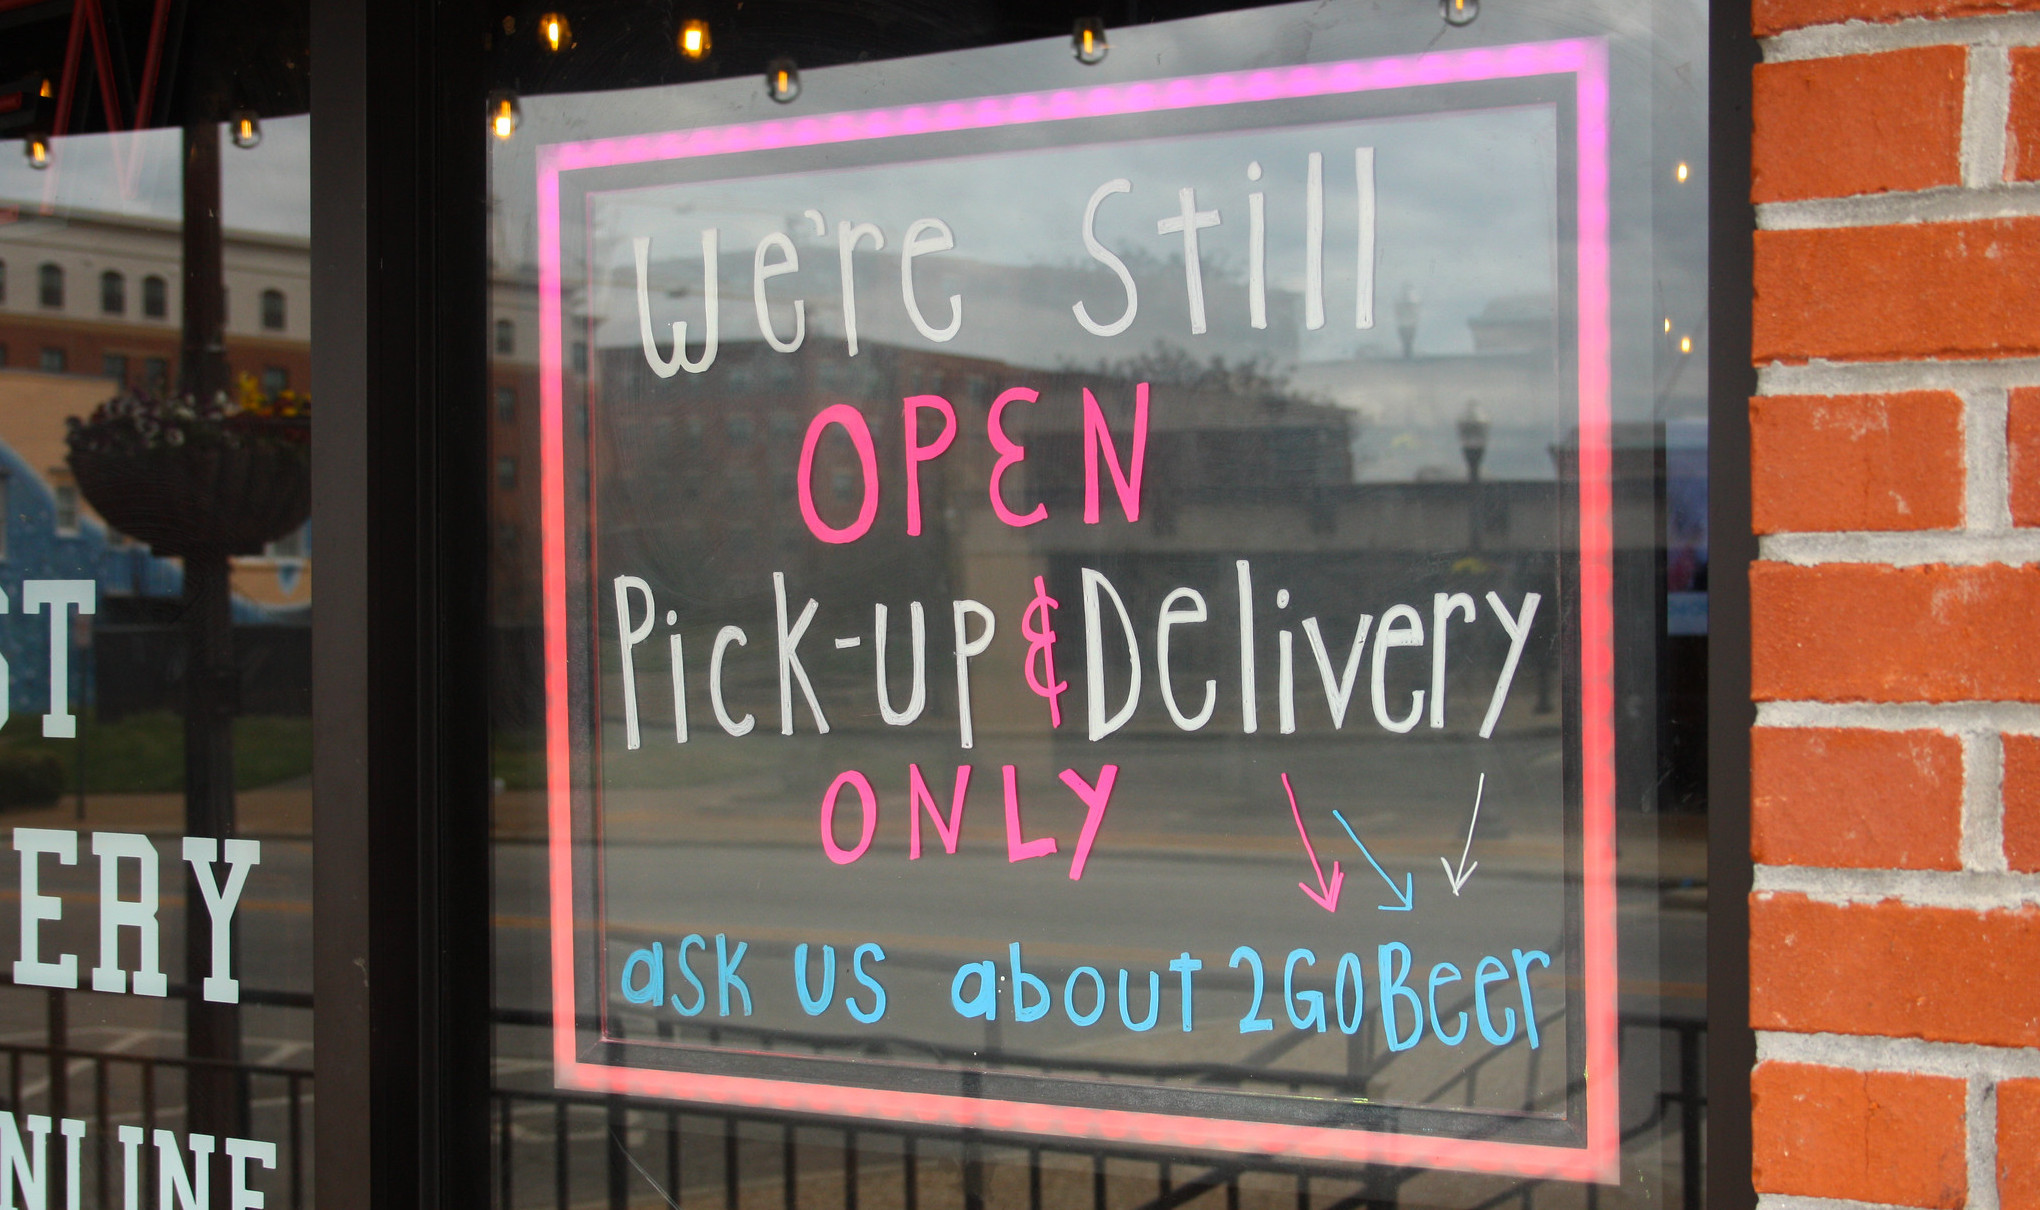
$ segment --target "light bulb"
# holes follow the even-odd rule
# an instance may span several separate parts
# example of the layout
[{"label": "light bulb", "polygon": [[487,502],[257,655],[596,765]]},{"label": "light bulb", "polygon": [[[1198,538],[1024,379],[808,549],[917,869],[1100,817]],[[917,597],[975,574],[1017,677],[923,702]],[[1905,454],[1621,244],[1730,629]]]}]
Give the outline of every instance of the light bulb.
[{"label": "light bulb", "polygon": [[1103,61],[1110,49],[1102,19],[1094,16],[1077,19],[1072,32],[1072,46],[1076,59],[1081,63],[1093,65]]},{"label": "light bulb", "polygon": [[706,56],[711,47],[710,31],[707,22],[698,18],[686,20],[681,26],[677,41],[680,52],[689,59],[699,60]]},{"label": "light bulb", "polygon": [[1680,351],[1683,354],[1691,354],[1693,347],[1693,339],[1689,336],[1682,336],[1679,343]]},{"label": "light bulb", "polygon": [[252,109],[242,108],[233,111],[229,116],[232,140],[235,146],[242,149],[252,149],[261,143],[262,133],[259,118]]},{"label": "light bulb", "polygon": [[31,168],[38,170],[46,169],[51,161],[51,154],[48,142],[44,136],[32,134],[25,139],[24,152]]},{"label": "light bulb", "polygon": [[788,104],[800,95],[802,85],[798,68],[791,58],[778,58],[768,64],[766,78],[768,95],[776,102]]},{"label": "light bulb", "polygon": [[1682,161],[1677,164],[1674,175],[1677,182],[1684,183],[1689,179],[1690,171],[1689,166],[1687,162]]},{"label": "light bulb", "polygon": [[500,91],[490,95],[488,108],[490,133],[499,140],[509,140],[517,130],[521,117],[521,112],[515,95],[507,91]]},{"label": "light bulb", "polygon": [[563,14],[556,12],[547,12],[539,18],[537,29],[541,41],[551,52],[558,52],[571,48],[573,41],[570,23]]},{"label": "light bulb", "polygon": [[1479,9],[1479,0],[1441,0],[1441,9],[1445,23],[1455,26],[1465,26],[1471,24],[1478,15]]}]

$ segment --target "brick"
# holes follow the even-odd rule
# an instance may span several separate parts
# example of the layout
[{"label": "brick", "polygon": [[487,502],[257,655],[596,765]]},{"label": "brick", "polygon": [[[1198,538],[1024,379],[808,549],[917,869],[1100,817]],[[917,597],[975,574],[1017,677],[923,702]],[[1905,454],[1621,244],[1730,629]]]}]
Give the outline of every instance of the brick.
[{"label": "brick", "polygon": [[1936,731],[1889,732],[1846,729],[1759,728],[1752,730],[1752,857],[1760,864],[1855,868],[1959,869],[1963,780],[1961,745],[1955,737]]},{"label": "brick", "polygon": [[2009,50],[2011,79],[2005,153],[2004,176],[2007,180],[2040,180],[2040,47],[2014,47]]},{"label": "brick", "polygon": [[2007,735],[2003,739],[2003,841],[2005,857],[2012,870],[2040,873],[2040,737]]},{"label": "brick", "polygon": [[1759,1029],[1900,1037],[2018,1047],[2040,1046],[2040,936],[2040,908],[1972,910],[1908,905],[1894,900],[1848,904],[1819,903],[1799,894],[1761,893],[1751,896],[1751,1021]]},{"label": "brick", "polygon": [[2000,1210],[2040,1210],[2040,1078],[2000,1081],[1996,1089],[1997,1143],[1997,1184]]},{"label": "brick", "polygon": [[1964,1081],[1957,1078],[1774,1062],[1762,1063],[1752,1071],[1753,1179],[1759,1193],[1822,1197],[1951,1210],[1964,1204],[1967,1183]]},{"label": "brick", "polygon": [[2007,429],[2010,506],[2014,523],[2023,526],[2040,525],[2040,388],[2024,387],[2009,391]]},{"label": "brick", "polygon": [[1750,568],[1753,696],[1757,700],[1882,701],[2040,700],[2040,597],[2040,565],[1924,566],[1898,568],[1868,564],[1790,565],[1761,561]]},{"label": "brick", "polygon": [[2040,9],[2040,0],[1753,0],[1752,13],[1753,32],[1760,38],[1807,26],[1856,20],[1869,22],[1888,23],[1910,18],[1940,18],[1988,15]]},{"label": "brick", "polygon": [[2013,357],[2040,353],[2040,217],[1759,232],[1755,233],[1753,353],[1756,362]]},{"label": "brick", "polygon": [[1924,189],[1961,183],[1960,149],[1967,53],[1961,46],[1938,46],[1759,65],[1753,74],[1752,200],[1758,203]]},{"label": "brick", "polygon": [[1757,397],[1751,401],[1752,499],[1756,532],[1943,529],[1959,527],[1963,519],[1965,468],[1962,400],[1951,392],[1920,391],[1886,395]]}]

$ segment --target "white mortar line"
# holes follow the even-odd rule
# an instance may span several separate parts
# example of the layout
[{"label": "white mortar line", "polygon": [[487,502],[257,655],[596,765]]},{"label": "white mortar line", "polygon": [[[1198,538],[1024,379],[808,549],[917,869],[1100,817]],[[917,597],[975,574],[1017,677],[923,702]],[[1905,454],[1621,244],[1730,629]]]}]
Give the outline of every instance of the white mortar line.
[{"label": "white mortar line", "polygon": [[1967,1193],[1966,1210],[2000,1210],[1997,1183],[1996,1110],[1995,1082],[1988,1078],[1972,1077],[1968,1083],[1966,1100],[1967,1160]]},{"label": "white mortar line", "polygon": [[[1990,220],[2040,215],[2040,182],[1966,181],[1966,187],[1943,187],[1914,191],[1877,193],[1838,198],[1763,203],[1756,207],[1758,230],[1779,231]],[[1994,151],[1986,159],[2001,171],[2003,160],[2003,134],[1999,134]],[[1964,170],[1967,175],[1969,134],[1965,128]]]},{"label": "white mortar line", "polygon": [[1932,45],[2013,46],[2040,44],[2040,13],[2006,13],[1981,17],[1938,20],[1914,19],[1891,23],[1850,22],[1807,27],[1759,40],[1765,62],[1782,62],[1854,54],[1872,53]]},{"label": "white mortar line", "polygon": [[1997,874],[2009,871],[2003,847],[2003,753],[2001,733],[1990,729],[1966,730],[1961,734],[1963,779],[1961,857],[1965,871]]},{"label": "white mortar line", "polygon": [[1826,395],[1938,389],[1956,391],[2040,385],[2040,358],[1890,362],[1847,362],[1815,361],[1804,364],[1773,364],[1759,368],[1758,393],[1762,395]]},{"label": "white mortar line", "polygon": [[1963,108],[1960,158],[1962,183],[1971,188],[1987,187],[2004,182],[2011,83],[2009,53],[2003,46],[1972,46],[1967,55]]},{"label": "white mortar line", "polygon": [[1843,1199],[1834,1199],[1775,1194],[1759,1194],[1756,1210],[1894,1210],[1890,1204],[1865,1202]]},{"label": "white mortar line", "polygon": [[1757,726],[1789,728],[1859,728],[1875,730],[1938,730],[1954,734],[1985,731],[2019,734],[2040,734],[2040,704],[2004,702],[1902,703],[1837,703],[1794,701],[1771,701],[1757,704]]},{"label": "white mortar line", "polygon": [[1759,555],[1761,560],[1803,566],[1826,564],[1885,564],[1895,566],[1954,565],[1959,566],[2040,564],[2040,529],[2001,533],[1980,533],[1944,530],[1893,533],[1879,532],[1798,533],[1767,535],[1759,538]]},{"label": "white mortar line", "polygon": [[2040,905],[2040,875],[1912,870],[1838,869],[1759,865],[1754,870],[1753,895],[1798,894],[1823,903],[1839,905],[1873,904],[1895,899],[1910,906],[1947,908],[1978,912],[2017,909]]},{"label": "white mortar line", "polygon": [[1758,1062],[1773,1061],[1824,1065],[1867,1071],[1881,1071],[1987,1080],[2040,1077],[2040,1049],[1929,1041],[1913,1038],[1758,1030],[1756,1034]]},{"label": "white mortar line", "polygon": [[1965,483],[1965,528],[1974,533],[2005,534],[2012,531],[2009,497],[2008,453],[2006,432],[2008,392],[2001,387],[1980,387],[1963,392],[1966,478]]}]

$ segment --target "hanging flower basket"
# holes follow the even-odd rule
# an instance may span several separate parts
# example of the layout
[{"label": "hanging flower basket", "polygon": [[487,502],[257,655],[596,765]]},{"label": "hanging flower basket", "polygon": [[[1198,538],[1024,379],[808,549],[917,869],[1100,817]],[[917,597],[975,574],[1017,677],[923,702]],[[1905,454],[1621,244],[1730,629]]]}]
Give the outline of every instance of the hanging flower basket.
[{"label": "hanging flower basket", "polygon": [[70,467],[83,498],[115,529],[165,555],[252,554],[303,525],[310,515],[309,399],[286,392],[272,399],[257,395],[250,380],[243,379],[240,400],[126,393],[99,406],[88,419],[70,418],[67,435]]}]

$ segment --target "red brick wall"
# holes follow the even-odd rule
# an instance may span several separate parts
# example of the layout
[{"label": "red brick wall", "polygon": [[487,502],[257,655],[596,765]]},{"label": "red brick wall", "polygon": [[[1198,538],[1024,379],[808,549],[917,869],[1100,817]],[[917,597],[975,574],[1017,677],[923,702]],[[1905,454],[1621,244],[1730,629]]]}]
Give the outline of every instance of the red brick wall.
[{"label": "red brick wall", "polygon": [[1751,1021],[1757,1032],[1753,1177],[1765,1202],[1782,1208],[1803,1197],[1892,1206],[2040,1210],[2040,182],[2040,104],[2040,0],[1755,0],[1755,25],[1765,53],[1754,80],[1753,199],[1758,203],[1753,338],[1760,392],[1751,402],[1753,511],[1761,558],[1752,571],[1752,678],[1759,719],[1752,741]]}]

